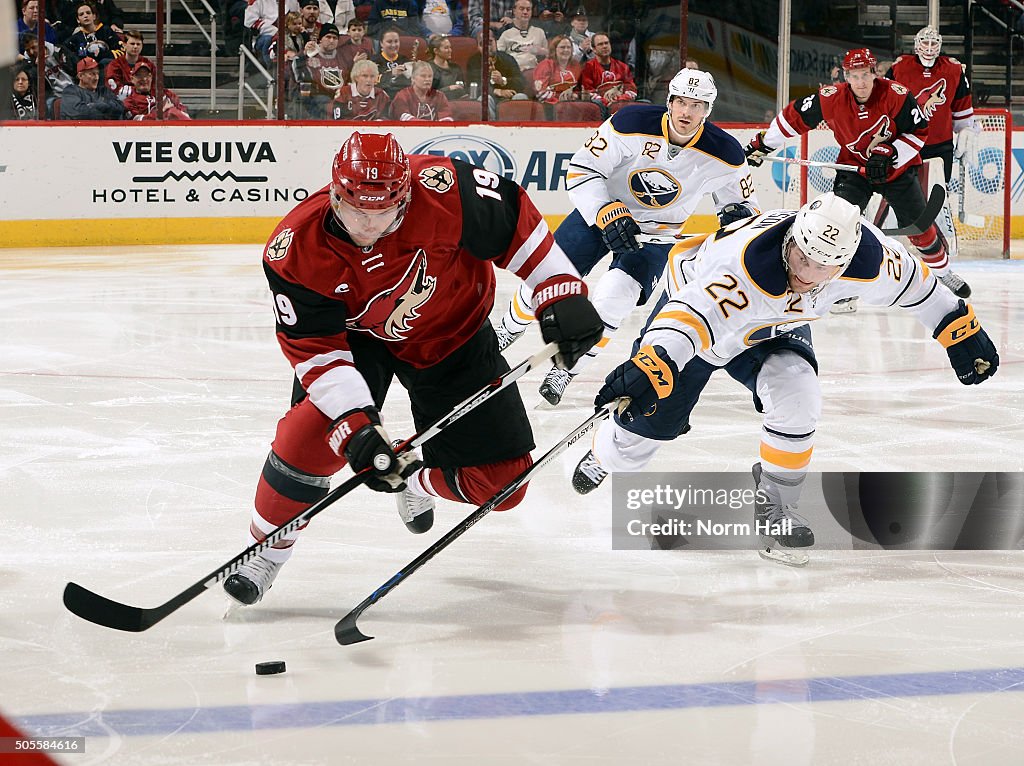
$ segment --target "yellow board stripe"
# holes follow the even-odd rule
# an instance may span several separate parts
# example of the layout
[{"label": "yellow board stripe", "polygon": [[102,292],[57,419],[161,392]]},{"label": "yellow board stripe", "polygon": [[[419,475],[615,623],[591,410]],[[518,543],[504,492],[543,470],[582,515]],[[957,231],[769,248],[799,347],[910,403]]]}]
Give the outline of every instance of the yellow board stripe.
[{"label": "yellow board stripe", "polygon": [[674,387],[674,379],[671,370],[665,362],[659,358],[653,347],[644,345],[631,360],[648,378],[658,398],[663,399],[670,395]]},{"label": "yellow board stripe", "polygon": [[980,324],[976,317],[972,307],[968,305],[966,315],[958,318],[942,329],[937,339],[944,348],[948,348],[961,342],[979,332],[981,328]]},{"label": "yellow board stripe", "polygon": [[677,321],[691,327],[697,332],[701,345],[701,350],[707,350],[711,346],[710,336],[703,322],[693,315],[687,312],[674,310],[672,311],[661,311],[655,318],[655,322],[659,319],[669,319]]},{"label": "yellow board stripe", "polygon": [[813,447],[799,453],[788,452],[773,447],[761,441],[760,448],[760,456],[762,460],[782,467],[794,470],[805,468],[810,462]]}]

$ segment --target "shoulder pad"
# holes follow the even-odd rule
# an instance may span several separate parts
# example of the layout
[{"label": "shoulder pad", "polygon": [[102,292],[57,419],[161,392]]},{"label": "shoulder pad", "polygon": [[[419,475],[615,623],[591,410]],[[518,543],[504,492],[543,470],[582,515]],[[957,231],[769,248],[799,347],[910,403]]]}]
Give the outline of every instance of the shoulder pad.
[{"label": "shoulder pad", "polygon": [[891,89],[899,95],[905,95],[909,92],[906,87],[896,82],[891,82]]},{"label": "shoulder pad", "polygon": [[609,120],[613,129],[620,134],[642,134],[661,137],[663,135],[662,124],[662,119],[666,112],[665,107],[649,104],[636,104],[624,107],[614,114]]},{"label": "shoulder pad", "polygon": [[959,66],[963,66],[962,62],[961,62],[957,59],[954,57],[948,57],[949,62],[955,65]]},{"label": "shoulder pad", "polygon": [[792,217],[788,217],[778,224],[758,234],[748,242],[741,256],[743,267],[752,282],[763,292],[773,297],[780,297],[785,294],[788,288],[788,278],[782,260],[781,253],[783,240],[792,222]]},{"label": "shoulder pad", "polygon": [[693,146],[701,151],[735,167],[743,165],[745,161],[745,154],[737,139],[713,123],[705,122],[700,136]]},{"label": "shoulder pad", "polygon": [[881,244],[872,232],[864,226],[861,242],[850,264],[842,274],[840,278],[862,281],[873,281],[879,276],[883,259],[883,249]]},{"label": "shoulder pad", "polygon": [[819,95],[822,97],[829,97],[834,95],[838,92],[838,88],[833,85],[827,85],[819,88]]}]

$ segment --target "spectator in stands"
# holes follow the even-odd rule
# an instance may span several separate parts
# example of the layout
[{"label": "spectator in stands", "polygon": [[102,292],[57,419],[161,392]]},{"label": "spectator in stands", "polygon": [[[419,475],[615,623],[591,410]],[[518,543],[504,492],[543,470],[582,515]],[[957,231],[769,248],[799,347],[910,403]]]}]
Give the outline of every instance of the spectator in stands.
[{"label": "spectator in stands", "polygon": [[538,24],[549,39],[555,36],[567,34],[570,28],[566,5],[566,0],[538,0],[538,11],[537,16]]},{"label": "spectator in stands", "polygon": [[[46,49],[45,70],[45,78],[49,89],[45,96],[47,113],[52,113],[52,104],[56,99],[61,97],[67,88],[74,85],[74,81],[68,70],[63,49],[50,43],[44,43]],[[31,62],[33,72],[35,68],[38,49],[38,40],[35,34],[29,32],[22,35],[21,42],[25,52],[18,57],[20,61]]]},{"label": "spectator in stands", "polygon": [[[290,64],[301,52],[309,40],[303,31],[303,22],[301,14],[293,11],[285,14],[285,32],[284,36],[285,50],[285,62],[290,65],[286,67],[286,77],[291,76],[291,68]],[[271,59],[276,61],[276,39],[270,48]]]},{"label": "spectator in stands", "polygon": [[684,68],[688,69],[699,70],[701,69],[699,62],[695,58],[687,57],[684,63]]},{"label": "spectator in stands", "polygon": [[123,105],[100,81],[100,72],[99,63],[91,57],[84,57],[77,64],[78,84],[65,87],[61,100],[61,120],[120,120],[124,118],[125,112]]},{"label": "spectator in stands", "polygon": [[423,25],[430,33],[443,35],[460,36],[464,35],[463,5],[459,0],[425,0],[423,7],[422,18]]},{"label": "spectator in stands", "polygon": [[[18,20],[17,25],[17,31],[19,38],[27,31],[38,38],[38,27],[39,11],[38,0],[23,0],[21,15]],[[52,44],[58,44],[58,36],[56,30],[47,21],[44,25],[45,41]]]},{"label": "spectator in stands", "polygon": [[321,8],[319,0],[302,0],[299,12],[301,23],[301,33],[304,39],[303,48],[306,41],[318,41],[321,25],[323,23],[335,23],[329,20],[321,22]]},{"label": "spectator in stands", "polygon": [[532,83],[532,74],[539,61],[547,55],[547,39],[541,28],[532,24],[532,0],[516,0],[513,11],[513,25],[498,38],[497,49],[510,54],[516,61],[528,83]]},{"label": "spectator in stands", "polygon": [[14,119],[21,121],[39,119],[38,115],[37,102],[31,76],[32,69],[24,64],[15,68],[13,76],[11,99]]},{"label": "spectator in stands", "polygon": [[550,40],[548,57],[539,64],[534,73],[534,88],[537,100],[544,103],[553,104],[559,101],[570,101],[579,100],[580,96],[579,78],[581,71],[581,66],[572,55],[573,47],[571,40],[563,35],[559,35]]},{"label": "spectator in stands", "polygon": [[432,35],[428,40],[429,62],[434,72],[433,83],[433,88],[443,93],[449,101],[463,97],[468,93],[465,84],[465,76],[461,68],[451,60],[452,56],[452,45],[450,39],[444,35]]},{"label": "spectator in stands", "polygon": [[[277,34],[278,8],[278,0],[250,0],[249,4],[245,11],[244,26],[251,30],[254,40],[253,46],[262,63],[266,66],[270,66],[269,49]],[[299,11],[297,0],[285,0],[285,12]]]},{"label": "spectator in stands", "polygon": [[243,40],[245,27],[244,22],[247,5],[246,0],[219,0],[221,15],[220,14],[224,40],[224,51],[229,56],[237,56]]},{"label": "spectator in stands", "polygon": [[391,119],[403,121],[452,121],[453,117],[448,101],[444,94],[436,90],[432,86],[434,71],[429,62],[417,61],[412,64],[411,86],[400,91],[394,98],[391,109]]},{"label": "spectator in stands", "polygon": [[[489,39],[490,57],[489,65],[490,75],[490,93],[493,100],[510,100],[518,95],[527,93],[528,87],[516,62],[508,53],[498,51],[495,39],[492,35]],[[477,34],[478,53],[473,55],[467,62],[467,76],[473,81],[482,75],[483,31]],[[491,103],[492,118],[496,112],[496,103]]]},{"label": "spectator in stands", "polygon": [[[490,26],[492,36],[496,39],[512,26],[514,0],[493,0],[490,4]],[[468,0],[468,7],[469,29],[471,36],[476,37],[483,28],[483,0]]]},{"label": "spectator in stands", "polygon": [[125,55],[116,58],[106,66],[105,76],[108,89],[116,95],[123,101],[130,91],[133,69],[140,62],[145,62],[150,66],[151,70],[155,69],[151,61],[141,55],[144,41],[142,33],[134,29],[126,29],[123,46]]},{"label": "spectator in stands", "polygon": [[324,119],[328,113],[328,106],[337,95],[345,81],[346,73],[342,66],[338,52],[340,33],[335,25],[328,23],[321,26],[319,42],[308,44],[304,51],[306,55],[305,66],[309,76],[310,92],[306,105],[307,115],[313,119]]},{"label": "spectator in stands", "polygon": [[123,14],[116,4],[114,0],[90,0],[92,4],[99,23],[110,29],[120,36],[123,32],[124,26]]},{"label": "spectator in stands", "polygon": [[369,33],[371,37],[375,37],[386,27],[392,25],[397,26],[403,35],[425,37],[429,35],[429,30],[425,29],[421,22],[421,10],[416,0],[374,0],[369,16]]},{"label": "spectator in stands", "polygon": [[411,69],[408,58],[399,54],[400,44],[400,31],[394,27],[389,27],[381,34],[380,43],[380,52],[370,58],[378,65],[381,75],[379,84],[391,99],[401,90],[411,85],[410,77]]},{"label": "spectator in stands", "polygon": [[376,84],[379,78],[379,70],[376,63],[365,58],[355,62],[351,71],[351,82],[342,88],[332,105],[332,116],[334,120],[382,121],[389,118],[389,98],[385,91]]},{"label": "spectator in stands", "polygon": [[573,56],[581,65],[593,57],[592,38],[594,33],[588,30],[589,22],[585,7],[579,6],[571,19],[569,37],[573,46]]},{"label": "spectator in stands", "polygon": [[124,54],[120,38],[116,32],[99,21],[93,4],[90,0],[86,2],[79,2],[76,7],[76,16],[78,25],[68,42],[70,48],[80,58],[91,57],[104,67],[116,57]]},{"label": "spectator in stands", "polygon": [[[124,106],[129,118],[137,121],[157,119],[157,102],[153,93],[154,67],[147,61],[139,61],[133,69],[132,78],[132,91],[124,100]],[[173,91],[165,88],[163,92],[163,120],[191,120],[188,110]]]},{"label": "spectator in stands", "polygon": [[349,21],[356,16],[353,0],[318,0],[320,9],[319,20],[322,23],[332,23],[340,29],[347,27]]},{"label": "spectator in stands", "polygon": [[347,72],[351,72],[354,63],[361,60],[367,60],[375,53],[373,40],[366,36],[367,26],[365,21],[354,17],[348,23],[347,28],[348,34],[339,44],[338,53],[343,69]]},{"label": "spectator in stands", "polygon": [[600,106],[605,117],[610,113],[610,109],[614,104],[635,101],[637,94],[632,72],[625,63],[611,56],[611,41],[607,34],[600,32],[594,34],[592,40],[595,56],[583,66],[580,79],[583,92],[591,94],[592,100]]}]

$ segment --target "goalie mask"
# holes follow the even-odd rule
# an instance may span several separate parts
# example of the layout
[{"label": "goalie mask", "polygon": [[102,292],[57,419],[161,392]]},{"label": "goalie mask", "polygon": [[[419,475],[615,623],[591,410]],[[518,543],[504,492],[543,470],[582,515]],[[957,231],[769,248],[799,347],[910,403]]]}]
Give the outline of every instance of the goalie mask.
[{"label": "goalie mask", "polygon": [[707,106],[705,117],[709,116],[718,93],[714,79],[710,73],[694,69],[681,69],[672,79],[669,85],[668,94],[665,105],[670,107],[673,97],[683,97],[705,102]]},{"label": "goalie mask", "polygon": [[396,230],[401,224],[411,193],[411,169],[401,146],[392,134],[362,134],[355,130],[338,152],[333,163],[330,202],[336,218],[344,229],[352,236],[351,223],[353,214],[366,213],[368,217],[383,211],[397,209],[394,219],[378,236],[385,236]]},{"label": "goalie mask", "polygon": [[914,51],[925,67],[932,67],[941,52],[942,38],[940,34],[934,26],[925,26],[915,35],[914,42]]}]

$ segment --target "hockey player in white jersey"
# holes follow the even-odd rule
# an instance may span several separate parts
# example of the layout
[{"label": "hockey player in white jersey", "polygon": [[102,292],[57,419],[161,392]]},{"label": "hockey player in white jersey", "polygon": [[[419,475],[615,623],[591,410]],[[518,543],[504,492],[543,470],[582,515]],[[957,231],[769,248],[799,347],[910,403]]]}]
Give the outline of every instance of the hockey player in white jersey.
[{"label": "hockey player in white jersey", "polygon": [[[684,68],[671,80],[666,107],[647,105],[628,106],[609,118],[571,159],[566,176],[566,187],[575,208],[554,233],[556,241],[583,276],[610,252],[614,254],[608,273],[599,280],[590,297],[606,325],[604,338],[571,370],[551,369],[539,390],[550,404],[558,404],[570,380],[589,363],[635,306],[647,302],[664,269],[671,244],[640,243],[640,234],[661,235],[668,240],[679,232],[705,194],[713,194],[721,226],[758,212],[758,204],[743,150],[736,139],[707,120],[718,93],[713,78],[706,72]],[[521,336],[533,318],[529,290],[524,285],[513,298],[497,329],[501,350]]]},{"label": "hockey player in white jersey", "polygon": [[652,314],[634,356],[610,373],[594,402],[599,407],[626,396],[632,399],[627,409],[603,425],[572,477],[573,486],[582,495],[595,489],[610,472],[642,471],[662,445],[689,430],[689,416],[712,373],[721,368],[753,393],[755,408],[763,414],[759,461],[753,468],[755,481],[770,500],[755,507],[757,521],[775,523],[793,519],[792,533],[763,541],[762,555],[793,565],[806,563],[806,555],[775,548],[813,545],[813,531],[795,512],[811,454],[822,401],[808,323],[825,317],[835,301],[859,296],[866,304],[910,310],[946,351],[952,366],[962,384],[979,384],[993,375],[999,366],[998,353],[970,306],[941,285],[929,268],[861,217],[859,208],[830,192],[795,211],[772,211],[735,223],[717,233],[685,241],[674,247],[668,268],[669,297]]}]

